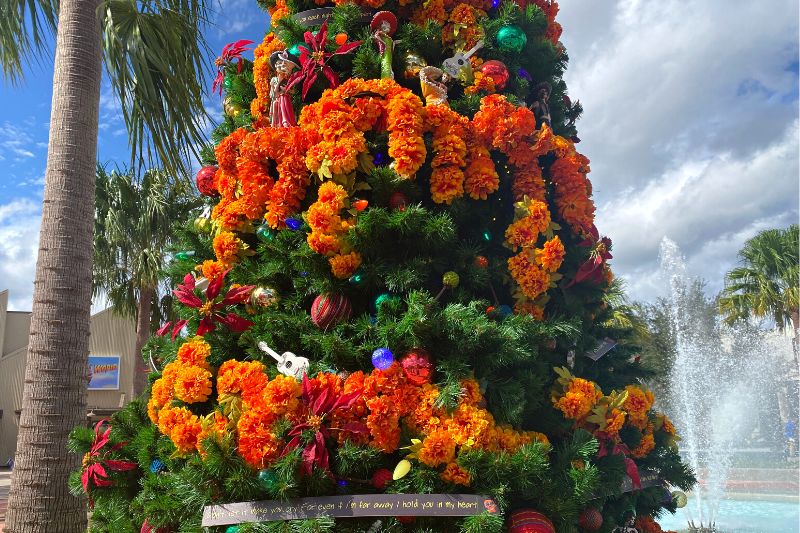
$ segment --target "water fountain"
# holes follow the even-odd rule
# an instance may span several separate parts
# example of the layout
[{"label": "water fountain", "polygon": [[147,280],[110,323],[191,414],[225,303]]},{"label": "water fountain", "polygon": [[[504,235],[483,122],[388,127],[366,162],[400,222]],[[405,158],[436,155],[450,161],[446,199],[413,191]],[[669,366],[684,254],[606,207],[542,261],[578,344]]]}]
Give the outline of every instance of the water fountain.
[{"label": "water fountain", "polygon": [[723,326],[713,312],[709,314],[710,304],[688,273],[680,250],[674,242],[666,238],[661,243],[661,269],[669,288],[668,298],[671,328],[675,341],[675,358],[670,374],[670,391],[668,405],[663,406],[674,420],[682,438],[681,452],[701,480],[685,510],[689,533],[716,533],[720,503],[725,496],[727,479],[734,457],[734,451],[763,421],[758,412],[759,407],[767,402],[766,396],[775,391],[775,381],[780,367],[775,355],[764,341],[764,332],[748,326],[729,328]]}]

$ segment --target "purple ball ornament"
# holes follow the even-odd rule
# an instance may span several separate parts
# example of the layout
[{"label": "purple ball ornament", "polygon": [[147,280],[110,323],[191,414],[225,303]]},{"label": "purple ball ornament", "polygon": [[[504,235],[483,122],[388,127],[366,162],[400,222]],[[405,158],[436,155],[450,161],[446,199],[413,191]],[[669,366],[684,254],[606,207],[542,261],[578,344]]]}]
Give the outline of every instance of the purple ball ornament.
[{"label": "purple ball ornament", "polygon": [[381,347],[373,351],[372,358],[372,362],[375,368],[382,370],[386,370],[393,364],[394,360],[393,355],[390,349],[385,347]]}]

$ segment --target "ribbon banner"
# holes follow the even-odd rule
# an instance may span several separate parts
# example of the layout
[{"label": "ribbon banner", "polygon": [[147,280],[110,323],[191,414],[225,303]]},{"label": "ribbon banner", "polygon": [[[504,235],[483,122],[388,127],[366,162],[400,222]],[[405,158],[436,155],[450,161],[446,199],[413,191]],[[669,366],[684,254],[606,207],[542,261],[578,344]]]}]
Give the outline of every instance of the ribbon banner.
[{"label": "ribbon banner", "polygon": [[[308,10],[295,14],[292,17],[297,23],[305,27],[320,26],[324,22],[330,18],[333,12],[333,8],[327,7]],[[369,25],[373,17],[373,13],[369,11],[362,11],[361,20],[365,25]]]},{"label": "ribbon banner", "polygon": [[651,471],[640,471],[640,485],[638,488],[634,486],[633,480],[627,475],[624,480],[621,487],[621,492],[625,493],[650,487],[664,484],[664,481],[659,476],[657,472]]},{"label": "ribbon banner", "polygon": [[322,497],[244,502],[206,506],[203,510],[202,527],[229,525],[250,522],[259,522],[327,517],[428,516],[467,516],[478,515],[486,512],[493,514],[498,512],[497,506],[493,500],[487,496],[468,494],[369,494]]}]

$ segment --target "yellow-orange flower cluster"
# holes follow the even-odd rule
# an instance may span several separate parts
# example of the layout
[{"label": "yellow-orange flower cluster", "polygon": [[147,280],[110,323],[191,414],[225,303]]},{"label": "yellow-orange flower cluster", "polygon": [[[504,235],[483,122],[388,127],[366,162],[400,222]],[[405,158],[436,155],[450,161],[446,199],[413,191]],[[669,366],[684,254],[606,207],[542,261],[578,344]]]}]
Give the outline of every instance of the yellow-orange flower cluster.
[{"label": "yellow-orange flower cluster", "polygon": [[609,439],[617,443],[622,442],[619,434],[621,429],[626,426],[637,430],[642,435],[635,448],[630,451],[630,455],[635,458],[645,457],[655,449],[656,443],[655,433],[660,433],[661,442],[670,447],[674,447],[678,439],[673,424],[665,415],[651,411],[654,402],[653,393],[631,384],[621,393],[614,391],[606,397],[597,384],[571,375],[567,368],[555,368],[558,377],[551,396],[554,407],[562,412],[565,418],[575,420],[575,426],[585,429],[602,439]]},{"label": "yellow-orange flower cluster", "polygon": [[328,256],[334,276],[340,279],[345,279],[351,276],[361,263],[360,255],[351,251],[344,237],[353,225],[353,221],[341,219],[339,212],[346,207],[347,191],[340,185],[332,181],[326,181],[319,188],[317,201],[310,206],[307,213],[307,220],[311,230],[307,237],[307,243],[312,250],[322,255]]},{"label": "yellow-orange flower cluster", "polygon": [[[359,371],[349,375],[346,380],[334,373],[320,373],[309,381],[309,390],[339,395],[356,393],[357,398],[350,407],[322,415],[318,422],[326,424],[335,440],[341,443],[349,440],[393,454],[400,448],[401,427],[409,428],[412,436],[420,439],[411,456],[429,467],[440,469],[440,478],[452,484],[470,485],[470,474],[456,463],[461,449],[484,449],[496,452],[514,453],[522,446],[534,442],[550,443],[542,433],[517,431],[507,426],[496,425],[491,414],[481,405],[485,402],[475,379],[462,380],[462,394],[457,406],[451,413],[435,405],[440,390],[430,383],[418,385],[408,381],[399,362],[385,370],[375,370],[368,374]],[[292,377],[281,376],[269,381],[262,362],[225,361],[216,373],[217,399],[222,410],[203,417],[196,416],[187,407],[172,407],[171,401],[197,388],[189,377],[202,374],[204,378],[211,376],[206,360],[210,351],[201,339],[192,339],[179,348],[179,359],[169,364],[153,386],[151,398],[151,418],[162,433],[170,437],[181,455],[197,450],[204,457],[201,445],[204,438],[234,432],[239,454],[254,468],[265,468],[279,457],[287,444],[278,431],[278,423],[283,420],[293,424],[310,419],[300,383]],[[340,430],[348,424],[365,422],[366,433]]]},{"label": "yellow-orange flower cluster", "polygon": [[571,419],[579,421],[587,416],[602,396],[602,392],[593,382],[580,378],[574,377],[568,383],[562,395],[554,399],[554,406],[564,413],[565,418]]},{"label": "yellow-orange flower cluster", "polygon": [[557,137],[556,154],[557,158],[550,167],[550,177],[554,186],[554,195],[553,200],[561,218],[568,223],[574,232],[580,235],[589,236],[594,223],[595,206],[590,197],[592,192],[591,184],[586,175],[589,171],[589,159],[575,151],[572,141]]},{"label": "yellow-orange flower cluster", "polygon": [[463,196],[464,190],[464,169],[466,165],[467,147],[465,140],[469,120],[451,109],[445,104],[427,106],[425,110],[427,130],[433,133],[432,144],[434,155],[431,165],[433,170],[430,179],[430,186],[431,196],[434,202],[450,204],[454,199]]},{"label": "yellow-orange flower cluster", "polygon": [[194,337],[187,340],[179,347],[176,360],[166,365],[160,378],[154,382],[148,402],[148,415],[152,422],[157,425],[162,433],[170,437],[176,447],[178,454],[185,454],[194,450],[202,451],[201,447],[204,419],[192,414],[186,407],[172,407],[174,399],[188,404],[206,402],[211,395],[212,387],[210,366],[207,360],[211,353],[211,348],[202,337]]},{"label": "yellow-orange flower cluster", "polygon": [[648,423],[648,413],[652,407],[654,402],[654,397],[651,391],[643,389],[634,385],[629,385],[626,387],[627,397],[622,408],[626,411],[628,418],[628,423],[640,430],[644,430]]}]

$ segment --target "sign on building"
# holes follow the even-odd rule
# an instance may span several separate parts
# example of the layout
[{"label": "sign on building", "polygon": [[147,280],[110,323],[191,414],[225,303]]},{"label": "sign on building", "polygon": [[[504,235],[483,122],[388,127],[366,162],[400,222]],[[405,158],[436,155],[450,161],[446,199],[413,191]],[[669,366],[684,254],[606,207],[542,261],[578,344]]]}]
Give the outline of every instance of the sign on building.
[{"label": "sign on building", "polygon": [[89,355],[89,371],[90,379],[88,387],[89,390],[119,390],[120,374],[120,356],[97,356]]}]

